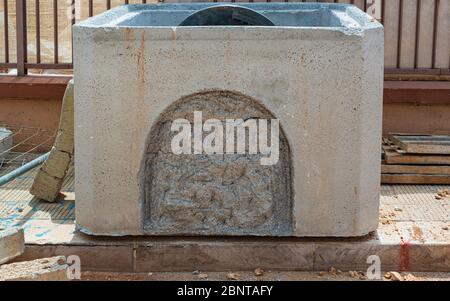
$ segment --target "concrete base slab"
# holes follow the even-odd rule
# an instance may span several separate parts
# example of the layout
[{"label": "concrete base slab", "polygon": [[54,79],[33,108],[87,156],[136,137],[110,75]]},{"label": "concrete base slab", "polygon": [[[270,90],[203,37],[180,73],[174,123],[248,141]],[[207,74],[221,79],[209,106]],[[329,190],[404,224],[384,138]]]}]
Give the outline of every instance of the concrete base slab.
[{"label": "concrete base slab", "polygon": [[382,185],[380,221],[377,231],[366,237],[350,239],[281,238],[219,237],[101,237],[89,236],[76,231],[74,220],[73,168],[70,170],[63,187],[65,198],[54,203],[47,203],[36,200],[28,191],[34,177],[34,171],[28,173],[0,188],[0,228],[24,227],[26,251],[14,261],[31,260],[44,257],[78,255],[81,260],[81,271],[144,272],[171,271],[220,271],[241,270],[253,271],[257,266],[266,270],[313,271],[327,270],[332,266],[343,271],[355,270],[366,271],[368,267],[367,260],[370,255],[379,255],[382,270],[438,271],[450,272],[450,198],[436,200],[435,196],[439,189],[450,188],[446,186]]},{"label": "concrete base slab", "polygon": [[176,238],[148,237],[128,240],[97,238],[93,240],[89,238],[83,239],[84,234],[76,233],[74,238],[75,244],[70,238],[58,244],[28,244],[25,253],[15,260],[27,260],[48,256],[65,255],[78,255],[81,259],[82,270],[96,271],[145,272],[205,271],[253,270],[258,267],[269,270],[290,271],[315,271],[328,270],[331,266],[344,271],[355,270],[366,271],[369,266],[367,262],[369,256],[375,255],[379,256],[382,270],[450,272],[450,241],[438,243],[405,243],[400,240],[396,243],[383,241],[377,234],[364,238],[347,240],[313,239],[226,238],[222,237],[210,238]]},{"label": "concrete base slab", "polygon": [[14,263],[6,265],[0,266],[0,281],[61,281],[68,280],[67,275],[67,265],[64,257],[60,256],[55,257],[38,259],[31,261]]},{"label": "concrete base slab", "polygon": [[5,230],[0,229],[0,265],[7,262],[20,255],[24,252],[25,245],[24,244],[24,233],[23,229],[16,228],[12,228]]}]

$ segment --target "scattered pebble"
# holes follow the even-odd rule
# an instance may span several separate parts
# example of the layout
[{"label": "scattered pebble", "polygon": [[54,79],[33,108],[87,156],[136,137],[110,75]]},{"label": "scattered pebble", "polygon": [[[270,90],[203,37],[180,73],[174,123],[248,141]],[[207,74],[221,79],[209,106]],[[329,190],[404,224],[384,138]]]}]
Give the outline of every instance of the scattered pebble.
[{"label": "scattered pebble", "polygon": [[227,279],[232,280],[239,280],[241,276],[239,273],[228,273],[227,278]]},{"label": "scattered pebble", "polygon": [[384,275],[384,278],[388,279],[392,281],[403,281],[404,279],[402,275],[401,277],[401,274],[397,272],[393,271],[389,272]]},{"label": "scattered pebble", "polygon": [[450,197],[450,189],[441,189],[439,191],[438,189],[436,196],[434,197],[438,200],[441,200],[445,198]]},{"label": "scattered pebble", "polygon": [[332,275],[336,275],[337,273],[337,269],[333,267],[332,266],[329,270],[329,273]]},{"label": "scattered pebble", "polygon": [[258,276],[259,277],[264,275],[264,270],[260,268],[258,268],[254,270],[255,277],[256,276]]},{"label": "scattered pebble", "polygon": [[417,279],[414,275],[410,274],[407,274],[404,278],[405,281],[417,281]]},{"label": "scattered pebble", "polygon": [[201,279],[208,279],[209,275],[208,277],[208,274],[204,273],[200,273],[199,275],[198,273],[198,278]]},{"label": "scattered pebble", "polygon": [[349,276],[355,279],[357,279],[364,280],[368,278],[363,274],[365,273],[358,271],[349,271]]}]

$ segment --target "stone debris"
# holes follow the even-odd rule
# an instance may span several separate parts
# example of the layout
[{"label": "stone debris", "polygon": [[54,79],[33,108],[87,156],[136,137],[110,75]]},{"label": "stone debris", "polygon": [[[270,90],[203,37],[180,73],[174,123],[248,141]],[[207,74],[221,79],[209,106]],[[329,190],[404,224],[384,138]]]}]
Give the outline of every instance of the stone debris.
[{"label": "stone debris", "polygon": [[328,271],[323,271],[319,272],[318,276],[321,277],[328,275],[334,276],[341,275],[342,273],[342,271],[338,269],[337,269],[334,267],[330,267]]},{"label": "stone debris", "polygon": [[389,272],[387,272],[384,276],[384,278],[393,281],[402,281],[404,280],[403,276],[400,273],[393,271]]},{"label": "stone debris", "polygon": [[[381,224],[385,225],[389,225],[393,223],[392,218],[396,217],[396,213],[394,212],[381,212],[384,210],[380,210],[380,216],[380,220]],[[393,210],[398,212],[403,210],[399,208],[398,208],[393,208],[395,209]]]},{"label": "stone debris", "polygon": [[7,264],[0,266],[0,281],[63,281],[68,280],[67,273],[68,264],[67,266],[65,256],[58,256],[49,258],[39,259],[31,261],[22,262]]},{"label": "stone debris", "polygon": [[208,274],[204,273],[200,273],[199,275],[198,273],[198,278],[200,279],[204,279],[202,280],[207,279],[208,279],[209,275],[208,277]]},{"label": "stone debris", "polygon": [[254,271],[255,276],[259,277],[264,275],[265,271],[261,268],[256,268]]},{"label": "stone debris", "polygon": [[62,188],[62,183],[61,179],[51,176],[41,169],[38,173],[34,180],[33,185],[30,191],[30,193],[40,199],[48,201],[53,201],[57,199],[60,194],[61,186]]},{"label": "stone debris", "polygon": [[334,276],[342,273],[341,271],[336,269],[335,267],[331,267],[329,270],[329,272],[331,275],[335,275]]},{"label": "stone debris", "polygon": [[47,174],[59,179],[63,179],[65,177],[66,171],[62,168],[60,167],[64,166],[68,166],[70,164],[71,160],[72,159],[70,154],[56,149],[53,149],[50,154],[49,157],[46,162],[47,163],[42,166],[42,170],[46,172]]},{"label": "stone debris", "polygon": [[450,197],[450,189],[442,189],[438,190],[436,196],[434,197],[438,200],[441,200],[446,198],[449,197]]},{"label": "stone debris", "polygon": [[227,279],[230,280],[239,280],[241,276],[239,273],[231,273],[233,272],[227,274]]},{"label": "stone debris", "polygon": [[61,115],[58,133],[55,144],[50,153],[49,157],[39,170],[38,174],[36,176],[30,191],[30,193],[38,198],[51,202],[55,201],[58,197],[65,177],[71,161],[72,161],[74,149],[74,119],[73,100],[74,96],[73,91],[73,79],[68,84],[63,100]]},{"label": "stone debris", "polygon": [[418,280],[415,276],[411,274],[407,274],[404,278],[405,281],[418,281]]},{"label": "stone debris", "polygon": [[351,278],[356,279],[364,280],[367,279],[367,278],[363,272],[359,271],[349,271],[348,273]]},{"label": "stone debris", "polygon": [[23,229],[19,228],[13,228],[6,230],[0,230],[0,265],[10,261],[11,260],[20,255],[23,254],[25,248],[24,239],[24,233]]}]

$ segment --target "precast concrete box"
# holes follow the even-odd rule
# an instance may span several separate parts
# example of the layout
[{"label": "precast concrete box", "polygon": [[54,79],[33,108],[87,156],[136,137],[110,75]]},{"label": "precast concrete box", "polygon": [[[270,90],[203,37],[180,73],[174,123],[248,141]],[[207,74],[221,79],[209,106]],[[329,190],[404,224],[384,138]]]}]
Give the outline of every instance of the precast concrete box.
[{"label": "precast concrete box", "polygon": [[383,27],[373,18],[351,5],[286,3],[233,5],[197,3],[187,4],[128,5],[119,7],[75,25],[74,30],[76,222],[80,231],[95,235],[226,235],[344,237],[363,236],[376,229],[378,222],[383,69]]}]

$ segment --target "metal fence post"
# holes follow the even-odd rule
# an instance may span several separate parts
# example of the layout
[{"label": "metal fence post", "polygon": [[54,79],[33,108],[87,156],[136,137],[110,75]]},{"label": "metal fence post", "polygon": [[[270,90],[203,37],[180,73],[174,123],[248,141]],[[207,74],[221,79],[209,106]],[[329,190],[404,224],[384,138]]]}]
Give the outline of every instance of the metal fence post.
[{"label": "metal fence post", "polygon": [[27,59],[27,35],[26,12],[26,0],[16,0],[16,25],[17,47],[17,75],[26,75],[27,73],[26,65]]}]

